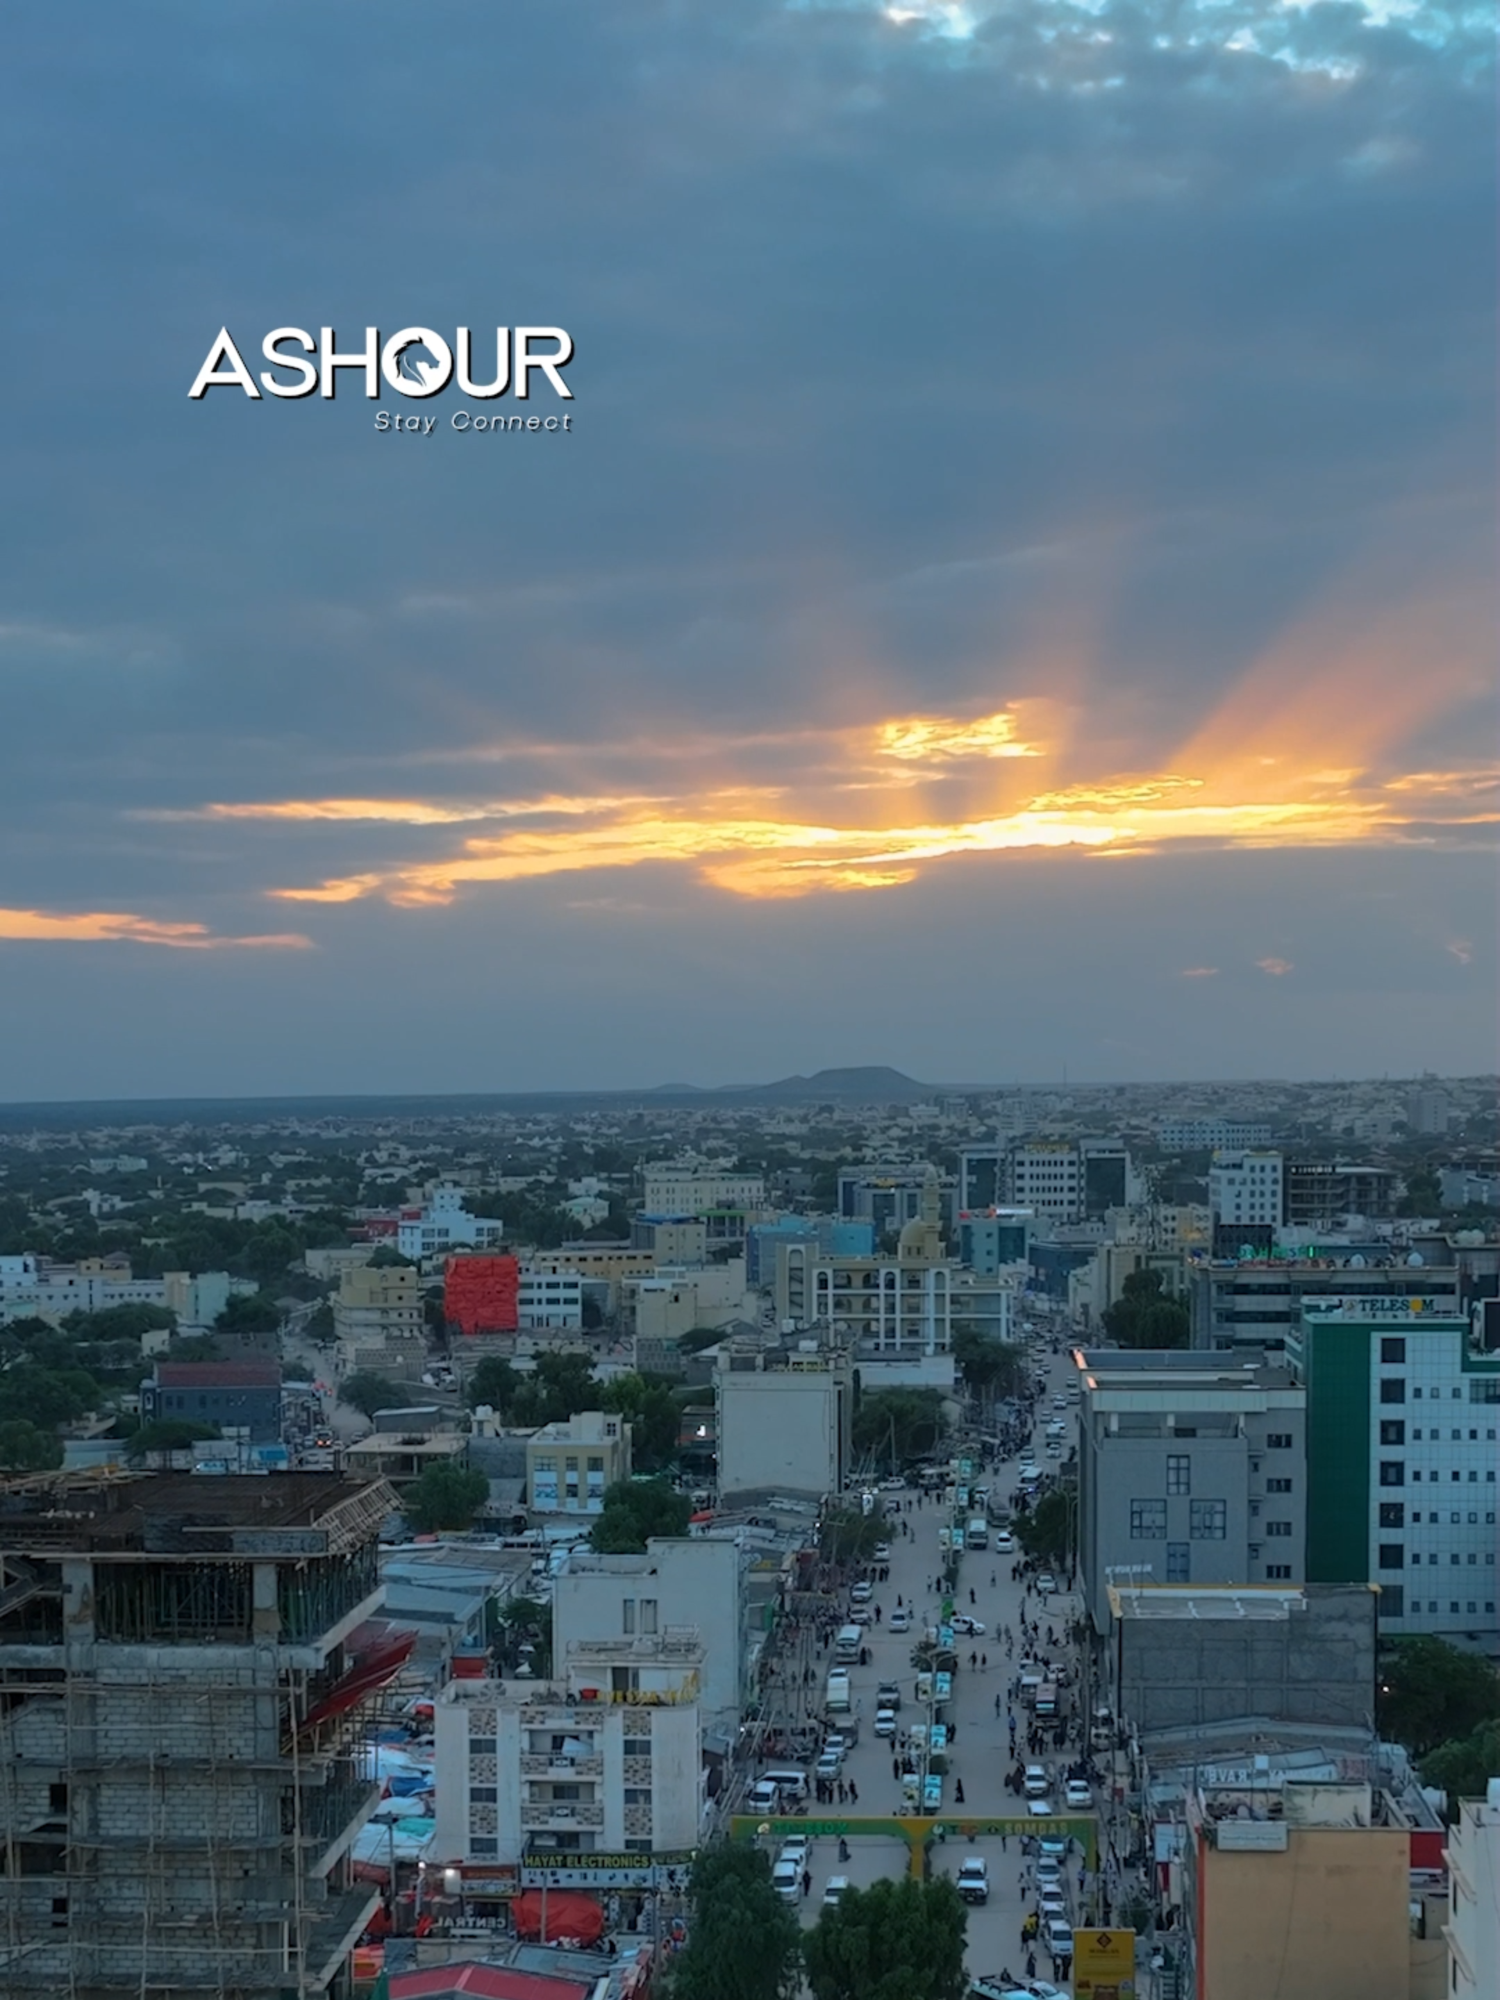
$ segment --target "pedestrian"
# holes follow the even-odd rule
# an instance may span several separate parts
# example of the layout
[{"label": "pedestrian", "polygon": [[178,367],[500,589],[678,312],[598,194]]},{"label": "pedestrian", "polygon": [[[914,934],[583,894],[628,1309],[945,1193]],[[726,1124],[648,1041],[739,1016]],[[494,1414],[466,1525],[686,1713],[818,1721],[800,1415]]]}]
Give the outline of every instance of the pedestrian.
[{"label": "pedestrian", "polygon": [[802,1876],[802,1892],[805,1899],[810,1895],[812,1884],[811,1870],[805,1867]]},{"label": "pedestrian", "polygon": [[1002,1709],[1002,1696],[998,1691],[994,1699],[994,1711],[996,1719],[999,1719]]},{"label": "pedestrian", "polygon": [[961,1779],[956,1781],[955,1790],[955,1802],[961,1805],[965,1803],[965,1797],[963,1784]]},{"label": "pedestrian", "polygon": [[857,1785],[851,1780],[848,1785],[849,1804],[858,1804],[858,1796]]},{"label": "pedestrian", "polygon": [[1037,1961],[1034,1951],[1028,1950],[1026,1961],[1026,1970],[1028,1979],[1035,1979],[1037,1971]]},{"label": "pedestrian", "polygon": [[980,1656],[981,1670],[987,1672],[987,1653],[982,1652]]},{"label": "pedestrian", "polygon": [[969,1593],[970,1598],[971,1608],[977,1604],[976,1594],[972,1586]]},{"label": "pedestrian", "polygon": [[901,1769],[901,1762],[899,1756],[893,1756],[893,1779],[899,1783],[902,1774]]}]

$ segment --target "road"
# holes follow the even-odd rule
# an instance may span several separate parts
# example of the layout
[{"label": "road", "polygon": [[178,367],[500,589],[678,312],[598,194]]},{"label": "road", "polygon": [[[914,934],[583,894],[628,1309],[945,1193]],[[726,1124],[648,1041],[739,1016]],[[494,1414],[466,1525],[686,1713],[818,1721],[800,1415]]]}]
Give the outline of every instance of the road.
[{"label": "road", "polygon": [[[911,1538],[893,1533],[890,1580],[875,1589],[883,1618],[868,1628],[870,1663],[850,1669],[851,1691],[860,1721],[860,1740],[850,1752],[843,1773],[857,1787],[858,1804],[809,1807],[809,1816],[888,1815],[902,1806],[900,1782],[893,1775],[891,1746],[874,1736],[877,1684],[896,1679],[903,1693],[902,1725],[918,1719],[912,1649],[922,1627],[938,1615],[939,1528],[951,1518],[943,1503],[903,1493],[902,1521]],[[1011,1557],[993,1552],[967,1554],[961,1567],[956,1607],[984,1622],[985,1635],[957,1640],[961,1663],[947,1715],[954,1730],[943,1812],[944,1819],[1017,1817],[1021,1803],[1003,1786],[1009,1760],[1004,1696],[1010,1676],[998,1630],[1018,1627],[1024,1587],[1011,1581]],[[981,1852],[989,1862],[989,1904],[970,1908],[967,1962],[970,1973],[1024,1972],[1026,1953],[1019,1934],[1028,1907],[1020,1889],[1024,1863],[1017,1838],[982,1837],[973,1842],[953,1837],[933,1848],[933,1870],[956,1875],[965,1856]],[[804,1900],[804,1921],[815,1922],[828,1876],[842,1873],[856,1887],[906,1870],[907,1852],[903,1839],[851,1838],[849,1862],[840,1863],[834,1838],[815,1839],[810,1864],[812,1891]],[[886,1622],[898,1599],[915,1608],[914,1631],[895,1635]],[[1066,1357],[1048,1357],[1049,1395],[1068,1380]],[[988,1475],[1004,1494],[1013,1482],[1013,1460]],[[1052,1413],[1045,1399],[1037,1407],[1036,1448],[1042,1450],[1042,1430]],[[1059,1633],[1067,1622],[1073,1600],[1064,1600],[1051,1619]],[[1037,1976],[1052,1977],[1047,1953],[1037,1948]],[[814,1649],[810,1656],[824,1675],[832,1657]],[[970,1652],[988,1656],[988,1666],[969,1667]],[[1028,1617],[1038,1614],[1035,1595],[1027,1603]],[[1075,1854],[1069,1868],[1076,1888],[1078,1860]],[[956,1781],[963,1785],[963,1804],[956,1801]],[[995,1713],[995,1695],[1003,1697],[1001,1715]],[[1050,1656],[1064,1657],[1061,1643]]]}]

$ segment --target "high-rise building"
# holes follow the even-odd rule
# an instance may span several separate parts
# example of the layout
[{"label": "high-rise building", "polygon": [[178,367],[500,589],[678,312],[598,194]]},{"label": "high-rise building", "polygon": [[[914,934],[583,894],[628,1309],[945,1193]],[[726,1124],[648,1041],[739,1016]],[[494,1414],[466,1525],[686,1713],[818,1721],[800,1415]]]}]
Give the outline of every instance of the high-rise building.
[{"label": "high-rise building", "polygon": [[332,1304],[340,1370],[348,1374],[360,1369],[420,1371],[427,1348],[420,1272],[409,1266],[366,1266],[344,1270]]},{"label": "high-rise building", "polygon": [[1191,1267],[1188,1274],[1193,1347],[1279,1352],[1296,1326],[1303,1302],[1326,1298],[1423,1298],[1437,1311],[1459,1312],[1461,1275],[1457,1266],[1393,1261],[1388,1253],[1386,1262],[1367,1261],[1361,1254],[1304,1258],[1295,1255],[1215,1262]]},{"label": "high-rise building", "polygon": [[1214,1224],[1242,1224],[1279,1226],[1283,1219],[1283,1159],[1280,1151],[1219,1149],[1213,1153],[1208,1175],[1209,1202]]},{"label": "high-rise building", "polygon": [[1219,1118],[1165,1120],[1158,1126],[1158,1143],[1164,1151],[1198,1151],[1262,1149],[1271,1145],[1272,1129],[1268,1124]]},{"label": "high-rise building", "polygon": [[0,1489],[0,1854],[0,2000],[119,2000],[144,1992],[188,2000],[274,2000],[338,1990],[347,1956],[379,1902],[379,1890],[355,1878],[350,1844],[380,1799],[365,1741],[369,1700],[411,1651],[412,1637],[369,1622],[381,1602],[376,1539],[395,1498],[386,1484],[310,1473],[257,1477],[152,1475]]}]

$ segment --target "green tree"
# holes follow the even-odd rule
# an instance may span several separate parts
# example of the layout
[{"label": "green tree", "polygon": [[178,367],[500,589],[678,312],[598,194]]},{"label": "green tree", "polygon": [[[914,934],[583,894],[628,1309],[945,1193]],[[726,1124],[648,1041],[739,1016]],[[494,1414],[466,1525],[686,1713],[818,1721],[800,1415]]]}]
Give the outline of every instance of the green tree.
[{"label": "green tree", "polygon": [[591,1358],[583,1353],[548,1351],[538,1356],[533,1372],[520,1377],[511,1420],[518,1425],[539,1425],[563,1421],[580,1410],[598,1407],[600,1393]]},{"label": "green tree", "polygon": [[1123,1348],[1144,1349],[1187,1347],[1191,1333],[1188,1307],[1182,1300],[1166,1296],[1161,1271],[1146,1267],[1130,1273],[1124,1280],[1121,1298],[1102,1312],[1101,1322],[1110,1339]]},{"label": "green tree", "polygon": [[1480,1725],[1500,1716],[1500,1677],[1486,1659],[1460,1650],[1435,1636],[1417,1636],[1395,1640],[1378,1673],[1377,1714],[1382,1737],[1401,1743],[1414,1757],[1422,1760],[1441,1746],[1470,1736]]},{"label": "green tree", "polygon": [[933,1451],[943,1432],[942,1395],[938,1389],[893,1388],[860,1394],[851,1432],[856,1453],[872,1460],[877,1468],[895,1471]]},{"label": "green tree", "polygon": [[1423,1783],[1443,1790],[1448,1794],[1450,1817],[1456,1817],[1455,1802],[1463,1798],[1484,1797],[1489,1779],[1500,1774],[1500,1718],[1491,1718],[1463,1737],[1444,1742],[1422,1759],[1419,1767]]},{"label": "green tree", "polygon": [[1012,1524],[1016,1538],[1028,1557],[1053,1567],[1069,1567],[1073,1560],[1076,1525],[1076,1495],[1071,1488],[1054,1487],[1041,1495],[1030,1509],[1016,1516]]},{"label": "green tree", "polygon": [[953,1358],[965,1384],[972,1391],[989,1399],[1013,1396],[1022,1385],[1027,1371],[1024,1352],[1017,1346],[1003,1342],[971,1325],[961,1324],[954,1329],[951,1341]]},{"label": "green tree", "polygon": [[1438,1173],[1430,1166],[1422,1166],[1405,1177],[1405,1193],[1397,1208],[1398,1215],[1406,1217],[1435,1217],[1442,1211],[1441,1189]]},{"label": "green tree", "polygon": [[346,1378],[339,1391],[339,1400],[372,1419],[378,1410],[404,1407],[408,1401],[407,1393],[391,1379],[371,1370],[357,1370]]},{"label": "green tree", "polygon": [[691,1911],[688,1942],[673,1964],[668,1992],[669,2000],[791,2000],[797,1991],[801,1940],[796,1914],[779,1898],[773,1886],[768,1855],[746,1844],[728,1843],[702,1849],[693,1866],[688,1891]]},{"label": "green tree", "polygon": [[928,1881],[881,1879],[865,1890],[848,1889],[834,1906],[823,1910],[815,1927],[805,1936],[803,1950],[808,1984],[815,2000],[964,2000],[969,1985],[963,1962],[968,1912],[951,1878],[942,1874]]},{"label": "green tree", "polygon": [[691,1513],[691,1502],[664,1478],[620,1481],[606,1490],[603,1507],[591,1530],[590,1543],[596,1551],[606,1553],[644,1552],[648,1538],[686,1535]]},{"label": "green tree", "polygon": [[547,1678],[551,1672],[551,1614],[549,1606],[532,1598],[511,1598],[502,1606],[491,1600],[488,1609],[487,1632],[498,1663],[504,1672],[512,1674],[524,1659],[529,1660],[532,1672],[539,1678]]},{"label": "green tree", "polygon": [[317,1305],[304,1324],[304,1335],[313,1345],[324,1346],[331,1344],[335,1336],[335,1321],[331,1303],[326,1299]]},{"label": "green tree", "polygon": [[274,1298],[262,1290],[252,1294],[234,1294],[214,1322],[215,1329],[224,1333],[239,1336],[254,1336],[278,1331],[282,1321],[282,1313]]},{"label": "green tree", "polygon": [[63,1424],[74,1422],[99,1405],[103,1397],[99,1384],[88,1372],[75,1367],[45,1368],[25,1359],[0,1372],[0,1421],[25,1420],[44,1430],[54,1430]]},{"label": "green tree", "polygon": [[368,1267],[373,1269],[392,1268],[417,1268],[411,1259],[404,1256],[390,1243],[382,1243],[374,1251],[368,1261]]},{"label": "green tree", "polygon": [[210,1362],[222,1360],[224,1356],[222,1346],[210,1335],[199,1334],[172,1341],[165,1358],[173,1362]]},{"label": "green tree", "polygon": [[176,1329],[176,1314],[169,1309],[148,1303],[130,1303],[90,1312],[74,1312],[63,1321],[64,1329],[80,1341],[104,1343],[117,1341],[134,1343],[138,1349],[142,1337],[149,1332]]},{"label": "green tree", "polygon": [[671,1464],[676,1459],[681,1410],[675,1394],[664,1378],[632,1372],[620,1374],[606,1384],[599,1396],[599,1407],[623,1416],[632,1426],[632,1461],[641,1471],[656,1472]]},{"label": "green tree", "polygon": [[26,1419],[13,1419],[0,1423],[0,1469],[10,1473],[25,1473],[56,1469],[62,1465],[65,1453],[62,1440],[56,1433],[40,1428]]},{"label": "green tree", "polygon": [[819,1524],[819,1550],[826,1561],[838,1564],[857,1564],[871,1561],[875,1547],[888,1535],[888,1527],[883,1517],[874,1513],[867,1515],[858,1507],[836,1507],[825,1510]]},{"label": "green tree", "polygon": [[470,1409],[486,1405],[498,1411],[505,1418],[513,1406],[522,1377],[508,1360],[498,1356],[489,1356],[480,1361],[475,1368],[465,1391],[465,1399]]},{"label": "green tree", "polygon": [[136,1464],[153,1458],[160,1462],[168,1453],[188,1448],[201,1439],[219,1438],[219,1425],[178,1419],[160,1419],[141,1425],[125,1442],[125,1457]]},{"label": "green tree", "polygon": [[402,1511],[418,1532],[454,1531],[467,1529],[488,1497],[489,1483],[485,1473],[452,1460],[431,1464],[402,1494]]}]

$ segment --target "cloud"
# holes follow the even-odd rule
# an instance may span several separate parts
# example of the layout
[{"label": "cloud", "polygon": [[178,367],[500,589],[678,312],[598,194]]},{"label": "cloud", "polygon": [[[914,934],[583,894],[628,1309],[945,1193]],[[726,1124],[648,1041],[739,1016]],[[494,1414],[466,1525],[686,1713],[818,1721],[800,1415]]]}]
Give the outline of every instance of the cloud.
[{"label": "cloud", "polygon": [[192,950],[213,950],[231,948],[310,949],[312,940],[296,933],[232,936],[215,934],[199,923],[162,921],[124,912],[50,912],[31,909],[0,908],[0,940],[48,943],[126,942]]},{"label": "cloud", "polygon": [[1196,979],[1217,977],[1219,973],[1219,968],[1212,966],[1195,966],[1184,968],[1179,975],[1184,978]]},{"label": "cloud", "polygon": [[1286,976],[1293,972],[1295,968],[1292,962],[1284,958],[1273,956],[1266,956],[1256,961],[1258,968],[1269,976],[1278,978]]}]

